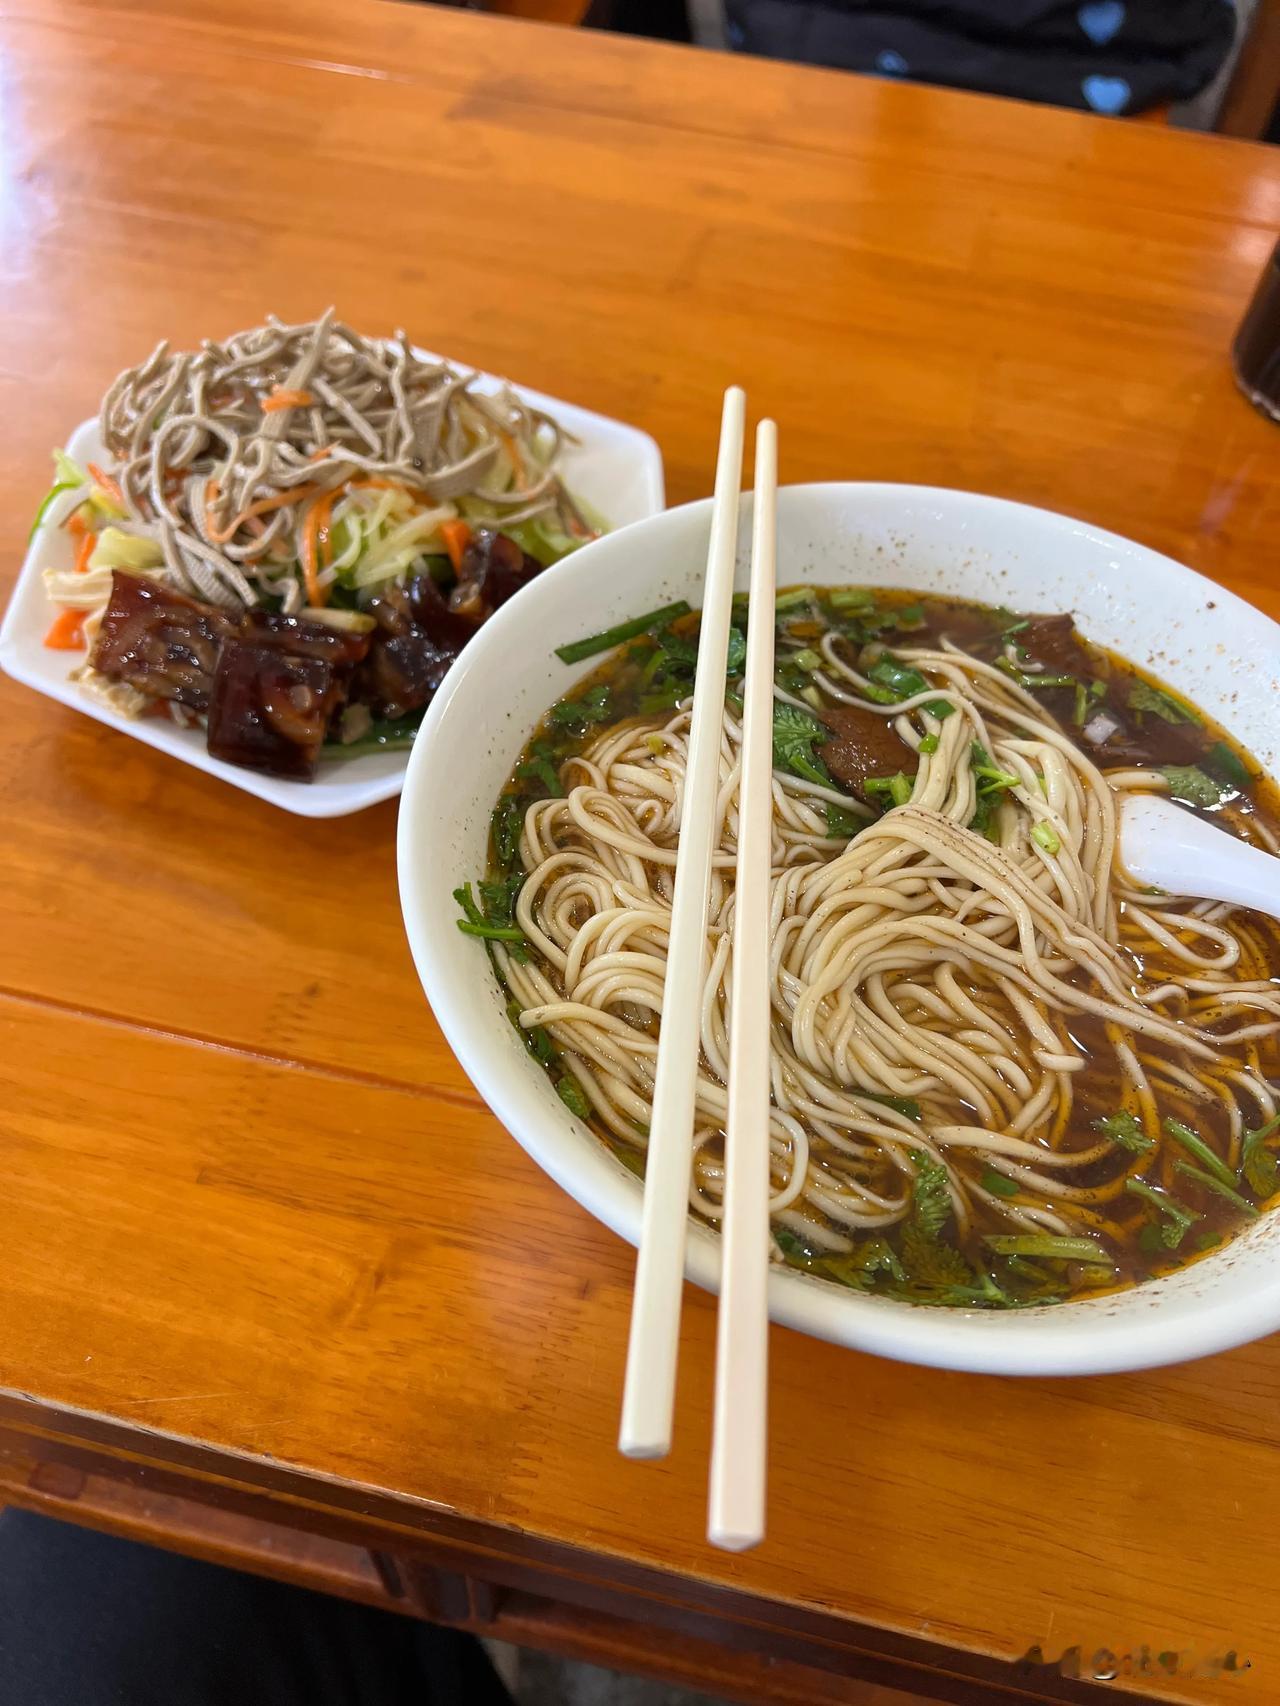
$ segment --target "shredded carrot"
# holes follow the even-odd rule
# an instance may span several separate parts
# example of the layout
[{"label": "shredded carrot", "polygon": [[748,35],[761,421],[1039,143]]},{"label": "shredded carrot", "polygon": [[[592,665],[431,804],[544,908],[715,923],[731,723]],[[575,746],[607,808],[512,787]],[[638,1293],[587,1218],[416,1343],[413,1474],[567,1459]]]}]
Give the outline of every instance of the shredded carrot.
[{"label": "shredded carrot", "polygon": [[63,608],[54,619],[44,638],[45,647],[58,650],[83,650],[85,645],[83,627],[88,611],[75,608]]},{"label": "shredded carrot", "polygon": [[320,557],[322,549],[327,554],[329,539],[329,521],[335,494],[330,491],[319,496],[308,510],[302,528],[301,550],[302,565],[309,603],[314,606],[322,606],[328,601],[328,587],[322,587],[319,581]]},{"label": "shredded carrot", "polygon": [[310,453],[308,460],[315,461],[323,460],[333,453],[334,445],[327,445],[321,447]]},{"label": "shredded carrot", "polygon": [[76,573],[86,573],[90,566],[90,558],[97,542],[96,535],[86,528],[80,537],[74,567]]},{"label": "shredded carrot", "polygon": [[328,567],[332,560],[333,553],[331,544],[332,510],[338,494],[334,491],[330,491],[317,501],[321,509],[321,516],[318,528],[318,540],[321,567]]},{"label": "shredded carrot", "polygon": [[526,468],[515,439],[510,433],[500,430],[498,435],[512,464],[514,481],[517,490],[527,490],[528,482]]},{"label": "shredded carrot", "polygon": [[64,520],[63,525],[71,536],[78,540],[86,531],[86,525],[78,507]]},{"label": "shredded carrot", "polygon": [[271,497],[258,500],[245,508],[222,530],[210,525],[209,536],[214,543],[224,543],[232,538],[241,526],[252,516],[261,515],[288,504],[301,503],[319,494],[323,489],[320,483],[288,489]]},{"label": "shredded carrot", "polygon": [[442,522],[440,532],[451,563],[456,573],[460,573],[464,553],[472,538],[472,529],[466,521],[460,519]]},{"label": "shredded carrot", "polygon": [[263,412],[277,412],[286,409],[311,407],[316,401],[314,395],[306,390],[298,389],[292,390],[276,386],[263,400],[261,405]]},{"label": "shredded carrot", "polygon": [[123,493],[117,481],[95,464],[88,463],[88,470],[96,485],[105,492],[121,509],[125,508]]}]

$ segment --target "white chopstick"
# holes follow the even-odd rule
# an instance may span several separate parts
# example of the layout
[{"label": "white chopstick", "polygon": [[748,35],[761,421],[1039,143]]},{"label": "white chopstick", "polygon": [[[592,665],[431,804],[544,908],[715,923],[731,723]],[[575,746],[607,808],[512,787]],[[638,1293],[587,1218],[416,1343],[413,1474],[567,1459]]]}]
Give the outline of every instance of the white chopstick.
[{"label": "white chopstick", "polygon": [[756,429],[752,548],[732,944],[728,1099],[713,1441],[707,1539],[725,1549],[742,1550],[758,1543],[764,1536],[766,1485],[771,1056],[769,920],[772,822],[772,755],[777,483],[776,424],[766,419]]},{"label": "white chopstick", "polygon": [[630,1457],[661,1457],[670,1447],[689,1193],[702,998],[707,969],[707,908],[717,825],[715,818],[723,728],[725,679],[735,568],[746,395],[733,386],[725,392],[699,638],[695,682],[646,1169],[643,1208],[619,1442],[619,1450]]}]

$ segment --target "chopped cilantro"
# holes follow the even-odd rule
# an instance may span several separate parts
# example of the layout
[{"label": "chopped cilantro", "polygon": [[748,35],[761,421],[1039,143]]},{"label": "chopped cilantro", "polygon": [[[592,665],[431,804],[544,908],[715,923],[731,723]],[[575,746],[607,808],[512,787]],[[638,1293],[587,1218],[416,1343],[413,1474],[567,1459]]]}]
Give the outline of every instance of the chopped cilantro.
[{"label": "chopped cilantro", "polygon": [[855,1086],[851,1090],[851,1094],[877,1103],[890,1108],[895,1111],[914,1121],[919,1122],[923,1116],[919,1102],[913,1098],[877,1092]]},{"label": "chopped cilantro", "polygon": [[1280,1126],[1280,1116],[1277,1116],[1262,1127],[1254,1130],[1246,1130],[1243,1135],[1241,1161],[1241,1173],[1244,1181],[1257,1197],[1266,1198],[1273,1194],[1280,1185],[1280,1165],[1274,1152],[1264,1146],[1264,1140]]},{"label": "chopped cilantro", "polygon": [[[469,882],[464,882],[460,889],[454,889],[454,898],[463,910],[463,916],[455,921],[465,937],[480,937],[483,942],[513,942],[512,952],[519,960],[524,954],[524,932],[510,920],[510,901],[502,907],[506,917],[490,918],[478,907]],[[507,895],[507,884],[481,884],[481,894],[487,889],[501,896]],[[519,892],[519,880],[513,879]]]},{"label": "chopped cilantro", "polygon": [[1161,770],[1168,783],[1172,796],[1187,803],[1205,808],[1211,808],[1220,802],[1224,790],[1203,770],[1195,766],[1162,766]]},{"label": "chopped cilantro", "polygon": [[865,820],[833,802],[826,802],[824,809],[828,833],[831,837],[846,840],[852,839],[865,825]]},{"label": "chopped cilantro", "polygon": [[774,1225],[771,1230],[773,1238],[788,1261],[796,1265],[809,1266],[822,1257],[824,1253],[816,1246],[810,1244],[786,1225]]},{"label": "chopped cilantro", "polygon": [[[878,703],[893,703],[912,698],[930,690],[930,684],[920,672],[896,659],[886,652],[877,659],[866,673],[875,690],[869,695]],[[956,707],[949,701],[945,699],[927,703],[923,708],[941,719],[951,715]]]},{"label": "chopped cilantro", "polygon": [[829,737],[828,731],[808,713],[784,701],[775,704],[773,726],[773,758],[775,767],[825,787],[832,787],[832,780],[821,760],[817,758],[813,750],[815,745],[824,743]]},{"label": "chopped cilantro", "polygon": [[984,1170],[980,1180],[982,1188],[991,1194],[1003,1198],[1011,1198],[1019,1194],[1020,1187],[1016,1181],[989,1167]]},{"label": "chopped cilantro", "polygon": [[1182,1160],[1174,1162],[1175,1171],[1227,1201],[1238,1210],[1255,1219],[1260,1212],[1257,1206],[1245,1199],[1233,1188],[1211,1173]]},{"label": "chopped cilantro", "polygon": [[536,781],[541,785],[549,797],[562,797],[563,793],[555,767],[552,762],[550,746],[543,742],[536,742],[530,750],[530,757],[517,766],[516,775],[522,779]]},{"label": "chopped cilantro", "polygon": [[1155,1140],[1146,1135],[1138,1118],[1131,1112],[1123,1111],[1114,1115],[1098,1117],[1092,1121],[1093,1128],[1106,1136],[1119,1147],[1133,1153],[1147,1153],[1155,1146]]},{"label": "chopped cilantro", "polygon": [[553,707],[549,715],[550,722],[572,734],[582,735],[589,725],[607,722],[613,714],[610,690],[605,684],[598,684],[576,699],[561,701]]},{"label": "chopped cilantro", "polygon": [[510,865],[516,854],[523,825],[525,810],[523,803],[514,794],[503,794],[492,817],[491,831],[498,867],[505,868]]},{"label": "chopped cilantro", "polygon": [[1171,724],[1201,724],[1202,720],[1197,712],[1162,688],[1136,677],[1130,685],[1127,708],[1140,716],[1144,713],[1151,713]]},{"label": "chopped cilantro", "polygon": [[1201,1216],[1184,1208],[1166,1193],[1141,1179],[1129,1178],[1125,1183],[1126,1190],[1145,1199],[1155,1207],[1163,1218],[1159,1222],[1149,1223],[1140,1235],[1140,1246],[1148,1253],[1177,1249],[1186,1233]]},{"label": "chopped cilantro", "polygon": [[557,1058],[557,1052],[548,1032],[539,1026],[525,1028],[520,1022],[523,1009],[519,1001],[512,999],[507,1006],[507,1016],[520,1035],[528,1051],[544,1067],[549,1065]]},{"label": "chopped cilantro", "polygon": [[1162,1122],[1165,1132],[1190,1154],[1198,1164],[1208,1171],[1223,1185],[1230,1187],[1235,1183],[1233,1174],[1226,1164],[1198,1134],[1180,1121],[1166,1117]]},{"label": "chopped cilantro", "polygon": [[857,1245],[851,1253],[828,1257],[822,1263],[823,1271],[833,1278],[856,1289],[866,1289],[871,1286],[877,1273],[884,1273],[900,1284],[906,1281],[907,1275],[897,1254],[884,1238],[872,1237]]},{"label": "chopped cilantro", "polygon": [[1071,1237],[1032,1233],[1028,1234],[1000,1234],[986,1236],[983,1241],[995,1254],[1112,1266],[1112,1259],[1097,1241],[1087,1237]]}]

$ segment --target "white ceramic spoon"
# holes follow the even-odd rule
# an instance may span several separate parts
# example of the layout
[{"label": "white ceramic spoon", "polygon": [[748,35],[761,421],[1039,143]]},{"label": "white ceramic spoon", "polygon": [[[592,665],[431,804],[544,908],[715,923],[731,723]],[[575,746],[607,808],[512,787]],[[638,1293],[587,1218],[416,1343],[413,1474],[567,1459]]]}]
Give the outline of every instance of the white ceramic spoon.
[{"label": "white ceramic spoon", "polygon": [[1280,859],[1239,840],[1161,796],[1142,794],[1127,796],[1121,806],[1120,849],[1122,863],[1133,879],[1172,894],[1232,903],[1280,917]]}]

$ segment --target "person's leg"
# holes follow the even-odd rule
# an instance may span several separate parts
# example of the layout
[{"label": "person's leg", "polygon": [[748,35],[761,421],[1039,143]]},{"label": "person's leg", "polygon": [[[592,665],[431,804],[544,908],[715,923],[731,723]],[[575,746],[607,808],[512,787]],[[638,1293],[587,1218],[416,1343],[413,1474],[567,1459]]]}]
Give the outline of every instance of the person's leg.
[{"label": "person's leg", "polygon": [[162,1552],[15,1510],[0,1511],[0,1706],[512,1706],[478,1640],[363,1606]]}]

